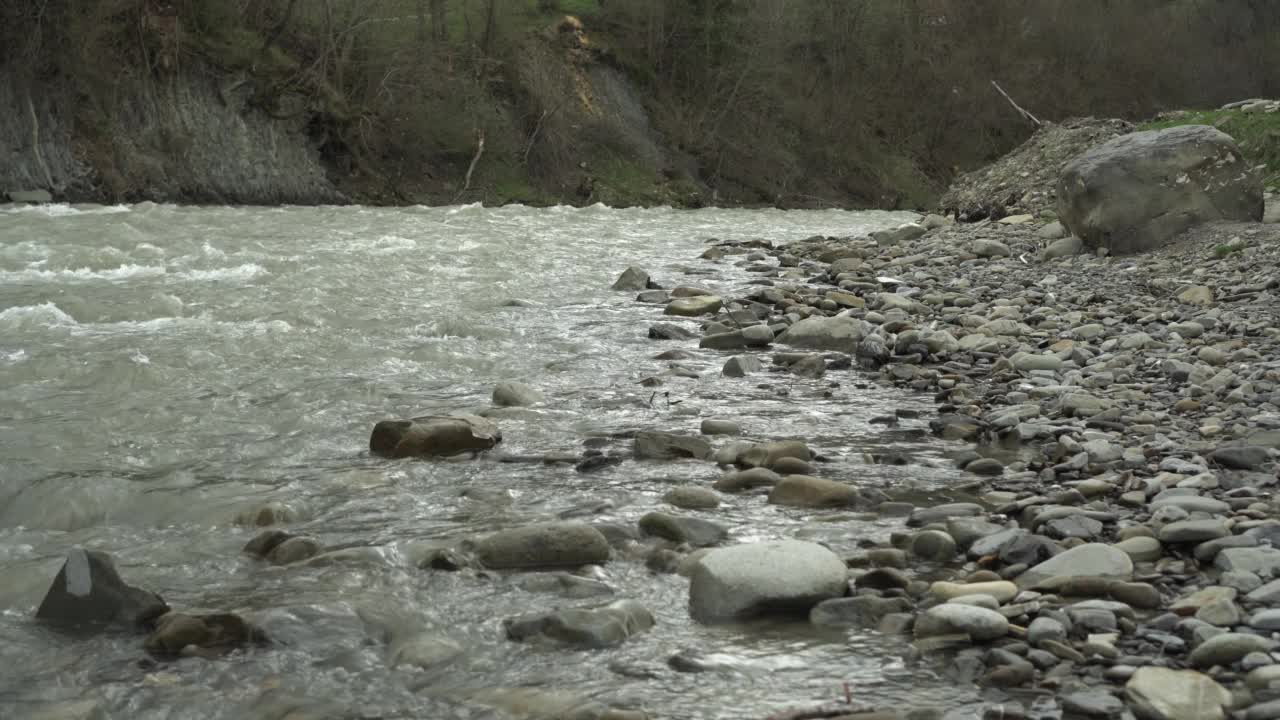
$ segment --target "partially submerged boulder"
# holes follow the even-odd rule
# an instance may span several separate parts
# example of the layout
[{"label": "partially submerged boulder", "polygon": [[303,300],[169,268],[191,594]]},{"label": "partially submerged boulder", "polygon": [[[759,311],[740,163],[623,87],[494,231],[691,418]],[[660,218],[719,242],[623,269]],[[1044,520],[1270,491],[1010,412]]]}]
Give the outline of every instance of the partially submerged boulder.
[{"label": "partially submerged boulder", "polygon": [[373,454],[394,458],[417,457],[444,457],[490,449],[502,441],[501,431],[495,423],[487,419],[472,415],[456,415],[452,416],[430,416],[404,420],[385,420],[377,423],[370,437],[370,449]]},{"label": "partially submerged boulder", "polygon": [[1096,147],[1072,161],[1064,169],[1057,185],[1058,213],[1064,225],[1091,247],[1105,248],[1114,254],[1136,253],[1157,248],[1186,229],[1211,220],[1261,221],[1263,214],[1263,182],[1230,136],[1210,126],[1191,125],[1122,135]]},{"label": "partially submerged boulder", "polygon": [[630,266],[620,275],[611,287],[612,290],[621,291],[640,291],[655,287],[651,281],[649,273],[642,269],[634,266]]},{"label": "partially submerged boulder", "polygon": [[110,556],[103,552],[74,548],[68,555],[36,613],[38,620],[71,627],[120,626],[132,628],[146,626],[170,609],[159,595],[127,584],[119,575]]},{"label": "partially submerged boulder", "polygon": [[498,407],[518,407],[535,405],[545,400],[545,396],[538,390],[524,383],[518,382],[502,382],[495,386],[492,395],[492,403]]},{"label": "partially submerged boulder", "polygon": [[599,530],[583,523],[558,522],[541,524],[500,531],[478,540],[475,549],[477,558],[484,567],[499,569],[520,569],[554,567],[573,567],[607,562],[611,549],[606,538]]},{"label": "partially submerged boulder", "polygon": [[847,589],[847,567],[833,551],[815,543],[793,540],[745,544],[713,550],[702,557],[693,570],[691,577],[689,607],[693,618],[703,623],[731,621],[769,613],[807,614],[813,606],[824,600],[843,596]]}]

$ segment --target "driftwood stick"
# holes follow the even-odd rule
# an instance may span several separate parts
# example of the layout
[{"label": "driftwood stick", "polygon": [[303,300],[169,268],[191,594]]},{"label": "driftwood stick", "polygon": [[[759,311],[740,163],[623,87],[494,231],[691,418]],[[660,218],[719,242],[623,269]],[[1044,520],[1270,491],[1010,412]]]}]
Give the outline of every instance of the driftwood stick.
[{"label": "driftwood stick", "polygon": [[1031,113],[1018,105],[996,81],[992,80],[991,83],[995,88],[1009,103],[1019,114],[1030,121],[1038,127],[1042,126],[1042,122]]},{"label": "driftwood stick", "polygon": [[484,152],[485,146],[485,139],[484,130],[476,130],[477,140],[477,147],[466,174],[464,185],[455,198],[455,202],[464,194],[470,190],[474,171]]}]

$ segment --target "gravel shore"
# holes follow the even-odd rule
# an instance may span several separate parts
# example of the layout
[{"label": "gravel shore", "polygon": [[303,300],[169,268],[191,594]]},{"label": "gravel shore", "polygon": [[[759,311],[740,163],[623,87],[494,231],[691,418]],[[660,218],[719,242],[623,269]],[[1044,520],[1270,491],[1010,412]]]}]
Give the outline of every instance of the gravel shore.
[{"label": "gravel shore", "polygon": [[[1078,254],[1059,230],[1028,217],[960,226],[932,215],[920,224],[863,238],[816,238],[765,250],[781,267],[759,263],[760,247],[717,245],[703,257],[759,264],[761,288],[725,306],[733,317],[705,328],[710,337],[749,333],[731,326],[753,315],[778,334],[777,343],[815,353],[782,359],[800,374],[833,371],[849,358],[885,383],[936,394],[938,414],[929,424],[938,435],[971,445],[958,462],[975,476],[975,502],[912,509],[906,532],[845,562],[853,569],[852,595],[817,604],[810,619],[912,634],[919,656],[946,662],[958,680],[991,687],[988,717],[1280,718],[1280,535],[1276,461],[1280,451],[1280,225],[1219,223],[1194,228],[1160,251],[1125,258]],[[903,512],[892,500],[881,511]]]}]

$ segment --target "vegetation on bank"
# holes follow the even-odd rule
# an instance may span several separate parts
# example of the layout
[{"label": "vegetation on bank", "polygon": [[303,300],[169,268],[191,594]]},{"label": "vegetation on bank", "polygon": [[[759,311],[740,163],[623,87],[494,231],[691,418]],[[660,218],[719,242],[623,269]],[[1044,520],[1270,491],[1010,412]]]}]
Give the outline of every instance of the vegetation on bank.
[{"label": "vegetation on bank", "polygon": [[995,0],[978,4],[960,0],[386,0],[18,0],[0,4],[0,64],[19,81],[39,91],[65,90],[76,98],[75,130],[94,166],[109,166],[120,180],[111,193],[137,193],[106,118],[120,98],[183,78],[216,83],[224,98],[247,93],[248,109],[300,125],[345,193],[366,202],[553,202],[629,204],[925,207],[956,172],[989,162],[1024,141],[1032,128],[990,85],[997,80],[1019,104],[1045,120],[1085,115],[1143,118],[1176,107],[1215,106],[1245,97],[1280,95],[1280,8],[1268,0],[1127,0],[1122,7],[1099,0]]},{"label": "vegetation on bank", "polygon": [[1168,114],[1141,126],[1143,130],[1161,129],[1184,125],[1207,125],[1218,128],[1235,139],[1245,157],[1258,166],[1263,168],[1264,184],[1268,189],[1280,191],[1280,113],[1253,112],[1234,110],[1182,111]]}]

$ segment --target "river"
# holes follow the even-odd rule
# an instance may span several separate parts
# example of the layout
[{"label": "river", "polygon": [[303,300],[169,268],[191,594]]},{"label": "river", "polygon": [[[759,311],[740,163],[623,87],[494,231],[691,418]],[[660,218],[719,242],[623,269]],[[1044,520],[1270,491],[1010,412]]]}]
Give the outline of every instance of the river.
[{"label": "river", "polygon": [[[0,208],[0,605],[0,717],[20,717],[43,704],[88,699],[112,718],[282,718],[262,696],[304,698],[322,716],[373,718],[497,718],[475,700],[487,689],[523,686],[562,691],[669,719],[747,719],[845,696],[887,705],[957,709],[975,694],[927,667],[908,664],[904,642],[865,631],[818,631],[800,622],[704,627],[688,619],[686,578],[649,572],[641,559],[621,556],[599,569],[599,578],[653,610],[658,625],[614,650],[585,652],[524,645],[503,639],[502,617],[575,602],[521,590],[518,575],[418,570],[425,549],[489,531],[557,517],[634,524],[676,482],[708,484],[719,475],[709,463],[626,463],[589,475],[569,467],[522,463],[391,461],[369,457],[368,432],[379,419],[487,408],[494,383],[518,379],[547,393],[543,406],[496,411],[507,454],[580,452],[585,437],[641,428],[695,432],[702,417],[735,418],[755,438],[803,438],[835,458],[830,475],[857,484],[931,493],[957,478],[939,445],[909,432],[888,433],[868,420],[903,407],[931,408],[931,399],[882,388],[848,371],[812,381],[764,374],[740,381],[719,377],[725,354],[646,337],[662,310],[608,288],[626,265],[643,266],[665,285],[698,284],[732,295],[754,276],[732,262],[698,260],[708,238],[798,240],[815,234],[852,235],[898,224],[914,216],[879,212],[528,208],[197,208],[145,204],[136,206]],[[270,648],[216,658],[147,663],[138,636],[69,637],[41,627],[31,617],[67,551],[77,545],[109,551],[128,582],[159,592],[173,607],[241,611],[276,640]],[[778,508],[750,495],[730,497],[704,516],[730,526],[734,542],[783,537],[817,539],[842,552],[901,527],[897,522],[849,513]],[[278,502],[298,515],[289,528],[333,546],[367,548],[345,563],[267,568],[239,552],[257,530],[235,522],[241,511]],[[370,615],[435,631],[464,649],[462,656],[435,672],[389,667]],[[671,346],[689,349],[698,378],[670,378],[657,392],[637,382],[668,367],[652,355]],[[713,673],[676,673],[665,659],[689,648],[727,658],[727,668]],[[916,458],[908,468],[863,462],[887,442]]]}]

